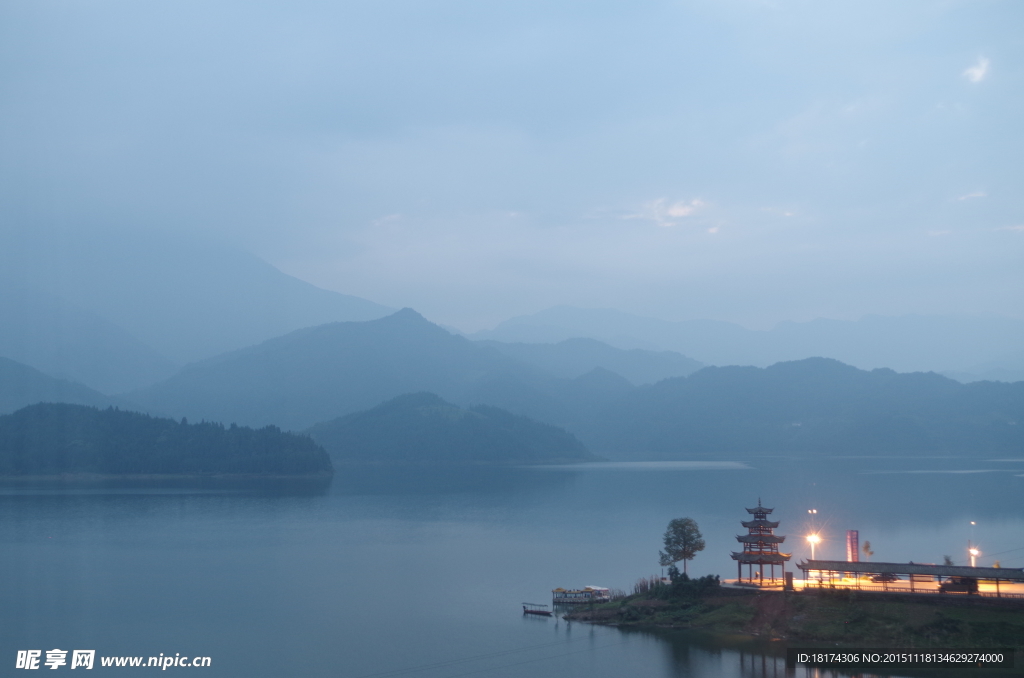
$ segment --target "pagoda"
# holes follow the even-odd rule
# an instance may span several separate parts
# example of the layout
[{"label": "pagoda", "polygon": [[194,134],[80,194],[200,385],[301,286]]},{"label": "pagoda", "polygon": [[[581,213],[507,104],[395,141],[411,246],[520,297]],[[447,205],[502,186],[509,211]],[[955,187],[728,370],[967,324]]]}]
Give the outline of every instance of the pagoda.
[{"label": "pagoda", "polygon": [[741,522],[742,526],[748,529],[748,534],[735,537],[742,545],[742,552],[734,552],[731,557],[738,562],[738,582],[743,582],[742,569],[744,564],[748,565],[748,581],[754,583],[754,565],[758,566],[758,583],[763,585],[764,565],[769,565],[771,582],[776,581],[774,567],[778,564],[782,569],[782,579],[785,580],[785,562],[789,560],[792,554],[781,553],[778,545],[785,541],[785,536],[774,534],[774,529],[778,528],[780,522],[767,520],[773,509],[762,507],[760,497],[756,508],[746,508],[747,512],[753,516],[754,520]]}]

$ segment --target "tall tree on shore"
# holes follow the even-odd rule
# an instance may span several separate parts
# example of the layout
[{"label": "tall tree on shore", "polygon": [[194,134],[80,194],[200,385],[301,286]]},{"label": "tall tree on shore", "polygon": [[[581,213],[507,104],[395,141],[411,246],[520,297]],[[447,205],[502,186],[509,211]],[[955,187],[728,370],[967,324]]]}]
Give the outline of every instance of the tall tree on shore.
[{"label": "tall tree on shore", "polygon": [[661,566],[671,566],[682,559],[684,565],[684,574],[687,574],[687,561],[693,559],[697,553],[705,548],[705,544],[696,522],[690,518],[680,518],[671,520],[664,535],[665,550],[659,553]]}]

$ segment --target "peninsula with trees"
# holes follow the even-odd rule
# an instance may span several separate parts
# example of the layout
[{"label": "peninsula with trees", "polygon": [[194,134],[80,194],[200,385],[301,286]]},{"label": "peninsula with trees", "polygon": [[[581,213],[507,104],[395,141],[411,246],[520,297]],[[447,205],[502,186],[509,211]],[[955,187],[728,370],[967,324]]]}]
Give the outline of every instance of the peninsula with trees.
[{"label": "peninsula with trees", "polygon": [[[643,577],[635,583],[632,594],[568,613],[565,619],[620,627],[693,629],[705,632],[834,645],[838,644],[883,647],[927,647],[1024,648],[1024,601],[1016,599],[889,593],[827,587],[806,587],[799,591],[773,587],[724,585],[717,574],[691,579],[685,571],[686,563],[705,547],[697,523],[689,518],[672,519],[664,536],[664,550],[659,553],[661,565],[669,567],[669,578]],[[684,572],[680,572],[674,563],[684,562]]]},{"label": "peninsula with trees", "polygon": [[307,436],[284,432],[272,425],[258,429],[208,422],[190,423],[186,420],[177,421],[112,408],[102,409],[80,405],[40,403],[0,417],[0,477],[47,477],[75,475],[129,476],[330,476],[333,472],[331,461],[325,450]]}]

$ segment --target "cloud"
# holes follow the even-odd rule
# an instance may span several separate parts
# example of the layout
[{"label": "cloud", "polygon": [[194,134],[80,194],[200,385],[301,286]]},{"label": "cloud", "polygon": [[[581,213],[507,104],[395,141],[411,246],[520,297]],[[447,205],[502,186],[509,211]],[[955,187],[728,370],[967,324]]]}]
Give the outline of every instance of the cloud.
[{"label": "cloud", "polygon": [[946,235],[951,233],[952,231],[948,229],[944,230],[933,230],[928,232],[928,236],[935,237]]},{"label": "cloud", "polygon": [[1015,225],[1011,226],[998,227],[994,230],[1001,231],[1015,231],[1024,232],[1024,225]]},{"label": "cloud", "polygon": [[963,72],[963,76],[973,83],[978,83],[984,80],[987,76],[990,64],[990,60],[984,57],[979,57],[977,62],[975,65],[968,68]]},{"label": "cloud", "polygon": [[962,201],[970,199],[986,197],[988,195],[984,192],[980,191],[976,191],[971,193],[960,196],[956,199]]},{"label": "cloud", "polygon": [[627,215],[625,219],[640,219],[652,221],[659,226],[667,228],[677,225],[678,220],[690,217],[702,208],[706,206],[705,202],[698,198],[687,201],[680,201],[670,202],[665,198],[659,198],[644,205],[640,212]]}]

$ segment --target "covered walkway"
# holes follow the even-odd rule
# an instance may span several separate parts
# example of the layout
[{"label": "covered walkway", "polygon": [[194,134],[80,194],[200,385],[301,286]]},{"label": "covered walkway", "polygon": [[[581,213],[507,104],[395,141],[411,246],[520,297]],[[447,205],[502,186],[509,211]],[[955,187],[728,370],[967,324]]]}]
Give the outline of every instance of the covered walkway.
[{"label": "covered walkway", "polygon": [[815,560],[807,560],[797,564],[798,568],[804,572],[804,582],[795,582],[798,588],[824,587],[914,593],[939,593],[959,595],[969,594],[991,597],[1024,598],[1024,568],[1001,568],[956,566],[910,563],[858,562]]}]

